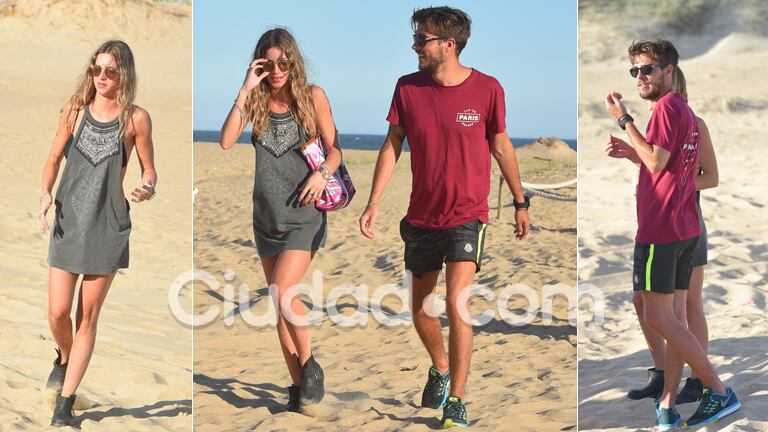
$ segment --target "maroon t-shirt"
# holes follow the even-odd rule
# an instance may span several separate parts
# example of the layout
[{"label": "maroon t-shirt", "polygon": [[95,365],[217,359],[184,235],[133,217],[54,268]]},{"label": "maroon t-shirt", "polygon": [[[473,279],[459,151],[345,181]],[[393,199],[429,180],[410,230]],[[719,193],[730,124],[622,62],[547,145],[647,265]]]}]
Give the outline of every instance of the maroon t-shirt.
[{"label": "maroon t-shirt", "polygon": [[406,220],[412,225],[429,229],[447,229],[478,219],[486,224],[488,220],[488,197],[490,190],[490,152],[489,139],[506,129],[504,91],[496,79],[473,69],[465,81],[455,86],[440,86],[428,72],[419,72],[404,76],[398,80],[387,119],[392,125],[404,127],[411,153],[412,189]]},{"label": "maroon t-shirt", "polygon": [[658,146],[670,152],[670,157],[665,167],[661,172],[654,174],[641,163],[639,181],[637,187],[637,205],[638,227],[636,241],[643,243],[662,244],[686,240],[694,237],[700,234],[700,225],[696,207],[695,177],[699,163],[699,130],[696,116],[683,98],[678,93],[670,92],[658,100],[653,110],[646,134],[646,141],[650,144]]}]

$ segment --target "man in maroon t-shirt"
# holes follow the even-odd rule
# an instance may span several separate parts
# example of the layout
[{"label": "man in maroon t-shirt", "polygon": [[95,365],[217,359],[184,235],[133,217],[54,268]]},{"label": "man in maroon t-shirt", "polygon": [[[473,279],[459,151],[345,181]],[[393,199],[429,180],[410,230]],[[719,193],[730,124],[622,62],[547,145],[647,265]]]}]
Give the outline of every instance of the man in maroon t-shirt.
[{"label": "man in maroon t-shirt", "polygon": [[679,57],[675,47],[666,40],[633,42],[628,51],[632,67],[629,74],[636,79],[640,97],[652,103],[652,115],[644,138],[624,106],[620,93],[612,92],[605,98],[606,109],[628,133],[629,143],[612,136],[607,148],[608,156],[628,159],[639,166],[640,174],[636,193],[638,226],[634,256],[633,286],[635,293],[634,300],[640,321],[650,345],[652,338],[661,337],[667,342],[666,354],[651,372],[652,380],[646,388],[628,393],[630,398],[653,397],[658,388],[663,386],[657,408],[659,430],[669,430],[684,424],[674,405],[685,360],[705,386],[700,405],[695,414],[684,423],[688,426],[713,422],[738,410],[740,404],[732,390],[723,385],[701,345],[685,324],[686,295],[691,275],[693,254],[700,232],[699,216],[696,209],[695,180],[698,165],[699,137],[698,123],[693,112],[682,97],[672,91],[672,76]]},{"label": "man in maroon t-shirt", "polygon": [[[469,38],[471,20],[463,11],[446,7],[436,7],[416,10],[411,19],[414,35],[413,49],[418,57],[419,72],[401,77],[397,83],[387,119],[391,124],[377,160],[369,202],[360,220],[360,228],[365,237],[374,238],[373,230],[378,211],[377,206],[392,175],[404,141],[407,136],[411,152],[412,188],[408,211],[399,228],[405,244],[405,266],[412,275],[412,308],[415,327],[432,360],[427,384],[422,395],[422,407],[443,408],[442,427],[467,426],[466,409],[462,403],[472,350],[472,326],[459,315],[470,316],[465,297],[460,301],[460,293],[473,283],[474,275],[480,268],[488,214],[487,200],[490,189],[490,156],[494,156],[512,192],[515,203],[516,237],[522,240],[529,231],[528,200],[523,193],[514,149],[506,133],[504,92],[496,79],[459,63],[459,55]],[[447,298],[446,302],[449,325],[449,356],[444,349],[439,319],[425,313],[423,301],[434,291],[444,261],[446,265]]]}]

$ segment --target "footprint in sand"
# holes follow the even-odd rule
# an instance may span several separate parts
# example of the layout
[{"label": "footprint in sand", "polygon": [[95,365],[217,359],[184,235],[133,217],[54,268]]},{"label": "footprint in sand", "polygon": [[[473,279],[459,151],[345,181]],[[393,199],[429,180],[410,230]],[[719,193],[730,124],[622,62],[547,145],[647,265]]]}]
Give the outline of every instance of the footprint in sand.
[{"label": "footprint in sand", "polygon": [[[81,392],[77,393],[77,395],[73,409],[76,411],[81,411],[97,407],[101,405],[93,401],[86,395]],[[51,410],[55,409],[57,393],[54,390],[45,388],[45,383],[42,384],[42,391],[43,399],[46,405]]]},{"label": "footprint in sand", "polygon": [[327,392],[322,401],[318,404],[302,406],[302,414],[325,421],[333,421],[357,413],[369,410],[372,407],[370,398],[368,394],[363,392]]}]

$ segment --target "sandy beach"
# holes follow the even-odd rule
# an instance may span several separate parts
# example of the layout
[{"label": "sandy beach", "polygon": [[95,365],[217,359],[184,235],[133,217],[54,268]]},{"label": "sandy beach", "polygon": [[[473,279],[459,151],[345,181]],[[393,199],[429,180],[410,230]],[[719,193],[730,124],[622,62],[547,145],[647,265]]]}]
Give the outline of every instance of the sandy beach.
[{"label": "sandy beach", "polygon": [[[0,98],[0,140],[4,152],[0,165],[5,192],[0,197],[0,238],[0,272],[5,284],[0,296],[3,312],[0,316],[0,430],[42,430],[48,427],[52,411],[41,391],[56,353],[47,323],[48,233],[41,234],[37,217],[42,169],[54,137],[60,108],[71,94],[93,50],[105,39],[121,37],[133,48],[139,81],[136,103],[150,112],[154,128],[155,164],[159,175],[157,199],[132,206],[131,268],[119,271],[101,312],[96,348],[86,375],[77,393],[94,405],[86,411],[76,411],[84,431],[189,431],[191,427],[192,331],[177,322],[168,308],[168,288],[176,275],[191,268],[191,55],[191,8],[189,4],[161,5],[136,1],[125,2],[113,0],[59,2],[34,0],[21,2],[8,1],[0,6]],[[124,187],[127,191],[140,184],[140,167],[135,153],[130,161]],[[191,309],[191,292],[185,291],[179,302]]]},{"label": "sandy beach", "polygon": [[[222,311],[211,324],[195,330],[195,431],[244,430],[315,430],[416,431],[438,429],[441,412],[418,407],[430,361],[411,324],[393,327],[381,325],[365,307],[361,308],[369,320],[366,326],[346,327],[326,319],[318,326],[310,327],[315,355],[325,370],[327,391],[324,401],[300,414],[284,412],[290,380],[279,347],[276,332],[272,326],[249,326],[242,315],[248,309],[222,303],[235,294],[199,283],[195,286],[195,309],[199,314],[215,306]],[[543,311],[529,325],[514,327],[501,320],[498,313],[488,325],[475,328],[474,351],[466,398],[472,430],[504,430],[514,421],[517,430],[574,430],[576,421],[575,356],[575,327],[568,322],[568,302],[557,296],[552,309]],[[247,285],[250,313],[261,316],[268,308],[267,288],[253,242],[251,215],[251,195],[253,180],[253,148],[249,145],[238,145],[226,152],[213,143],[195,143],[195,268],[209,272],[220,284]],[[328,238],[325,248],[319,251],[303,282],[312,283],[312,271],[323,272],[323,300],[335,286],[365,284],[368,297],[384,284],[400,284],[403,276],[402,244],[397,227],[407,208],[411,178],[408,153],[403,153],[380,206],[376,240],[371,241],[360,235],[357,221],[367,201],[377,151],[344,150],[344,157],[359,193],[348,208],[330,214]],[[490,219],[482,269],[475,280],[497,293],[508,284],[525,283],[540,296],[543,285],[561,283],[573,288],[575,276],[575,203],[533,198],[531,212],[534,228],[527,241],[514,240],[512,199],[505,185],[502,219],[495,219],[499,171],[494,161]],[[575,177],[575,153],[562,143],[551,145],[536,144],[518,152],[524,182],[555,183]],[[350,295],[337,301],[342,314],[350,317],[358,305]],[[387,316],[402,310],[401,300],[389,295],[382,303]],[[473,314],[495,306],[495,302],[473,297],[470,307]],[[521,296],[510,299],[506,308],[514,312],[527,304]],[[574,197],[576,187],[556,191]],[[438,292],[444,293],[444,272],[438,284]],[[551,325],[545,325],[541,319],[552,319]]]},{"label": "sandy beach", "polygon": [[[701,193],[701,205],[709,233],[709,264],[705,267],[704,306],[710,328],[710,359],[726,385],[732,387],[742,402],[742,410],[711,426],[699,430],[768,431],[768,388],[765,382],[768,365],[765,358],[768,324],[765,299],[768,292],[768,236],[764,228],[766,203],[764,162],[767,155],[760,130],[768,117],[768,89],[763,78],[768,70],[768,40],[719,23],[711,24],[712,34],[695,37],[669,37],[683,55],[680,65],[686,76],[691,108],[707,123],[718,159],[720,186]],[[634,189],[638,170],[630,162],[608,158],[603,152],[610,132],[626,140],[626,135],[605,111],[603,98],[613,89],[623,94],[628,107],[642,132],[650,116],[630,77],[626,49],[633,39],[662,36],[660,29],[651,27],[635,34],[585,12],[580,17],[579,113],[579,270],[580,290],[588,284],[598,287],[605,297],[605,324],[596,324],[592,301],[582,300],[579,310],[579,430],[635,431],[652,429],[656,422],[652,400],[632,401],[625,397],[627,390],[645,385],[646,369],[653,366],[631,302],[632,293],[631,274],[636,221]],[[687,418],[696,410],[696,403],[680,406],[682,418]]]}]

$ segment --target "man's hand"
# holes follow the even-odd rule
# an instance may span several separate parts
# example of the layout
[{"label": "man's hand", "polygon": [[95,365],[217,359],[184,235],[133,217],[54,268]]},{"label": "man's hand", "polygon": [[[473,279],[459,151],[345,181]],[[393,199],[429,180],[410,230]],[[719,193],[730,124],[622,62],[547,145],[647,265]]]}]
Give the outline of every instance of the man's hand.
[{"label": "man's hand", "polygon": [[617,158],[629,158],[632,153],[634,153],[634,149],[625,141],[612,135],[610,135],[609,141],[606,145],[605,150],[606,155],[610,157]]},{"label": "man's hand", "polygon": [[374,229],[375,223],[378,213],[377,204],[369,204],[366,208],[364,212],[361,216],[359,220],[359,224],[361,233],[366,237],[370,239],[375,239]]},{"label": "man's hand", "polygon": [[515,234],[517,239],[520,240],[524,239],[527,235],[530,229],[530,224],[531,226],[528,210],[521,210],[515,210],[515,224],[516,222]]},{"label": "man's hand", "polygon": [[623,96],[619,93],[614,91],[608,94],[605,99],[605,103],[606,109],[610,115],[611,115],[617,120],[626,114],[627,114],[626,108],[621,100]]}]

